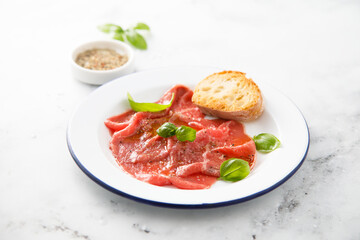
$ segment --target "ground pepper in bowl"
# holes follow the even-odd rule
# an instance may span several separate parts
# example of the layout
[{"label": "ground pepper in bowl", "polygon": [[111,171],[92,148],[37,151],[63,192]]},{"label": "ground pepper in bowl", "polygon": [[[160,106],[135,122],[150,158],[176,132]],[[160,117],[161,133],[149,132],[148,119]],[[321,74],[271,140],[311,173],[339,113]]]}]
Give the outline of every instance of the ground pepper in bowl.
[{"label": "ground pepper in bowl", "polygon": [[78,55],[75,61],[79,66],[92,70],[109,70],[117,68],[123,65],[128,61],[128,57],[126,55],[122,55],[115,51],[116,50],[108,49],[99,49],[95,48],[95,49],[86,50]]}]

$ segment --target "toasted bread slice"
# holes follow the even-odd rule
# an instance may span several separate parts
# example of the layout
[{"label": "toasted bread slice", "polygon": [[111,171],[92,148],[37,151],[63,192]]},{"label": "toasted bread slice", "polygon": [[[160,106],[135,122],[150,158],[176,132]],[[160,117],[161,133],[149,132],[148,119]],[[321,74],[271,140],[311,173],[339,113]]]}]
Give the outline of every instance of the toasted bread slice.
[{"label": "toasted bread slice", "polygon": [[205,114],[226,119],[231,119],[239,121],[250,121],[259,117],[262,113],[264,109],[262,95],[260,90],[253,80],[245,77],[245,73],[234,71],[222,71],[224,72],[215,73],[207,77],[198,83],[194,91],[192,99],[193,103],[197,105]]}]

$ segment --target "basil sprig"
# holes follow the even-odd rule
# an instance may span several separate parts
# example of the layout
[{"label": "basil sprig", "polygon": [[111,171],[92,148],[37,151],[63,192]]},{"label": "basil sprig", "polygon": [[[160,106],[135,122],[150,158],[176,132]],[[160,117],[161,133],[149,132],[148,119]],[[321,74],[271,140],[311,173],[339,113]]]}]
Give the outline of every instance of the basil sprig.
[{"label": "basil sprig", "polygon": [[113,39],[114,39],[125,42],[125,41],[129,43],[135,47],[136,48],[143,50],[147,49],[147,44],[145,38],[138,32],[143,30],[150,31],[150,27],[147,24],[139,22],[141,23],[138,23],[134,26],[127,29],[124,29],[118,25],[114,24],[106,24],[98,26],[98,29],[104,33],[113,34]]},{"label": "basil sprig", "polygon": [[262,133],[253,137],[254,143],[255,141],[256,148],[259,152],[266,153],[267,153],[271,152],[280,147],[281,143],[274,135],[267,133]]},{"label": "basil sprig", "polygon": [[166,105],[154,103],[143,103],[135,102],[129,93],[127,93],[129,103],[131,107],[134,111],[141,112],[158,112],[164,110],[168,108],[172,105],[174,98],[174,94],[173,92],[172,97],[169,104],[164,104]]},{"label": "basil sprig", "polygon": [[157,129],[157,134],[160,136],[165,138],[170,137],[175,135],[179,141],[183,141],[181,142],[188,141],[193,142],[196,138],[196,130],[190,127],[185,126],[181,126],[177,128],[175,125],[169,122],[167,122]]},{"label": "basil sprig", "polygon": [[227,181],[234,182],[238,181],[243,179],[249,175],[250,171],[249,163],[247,161],[240,159],[234,158],[230,158],[222,163],[220,169],[220,179]]}]

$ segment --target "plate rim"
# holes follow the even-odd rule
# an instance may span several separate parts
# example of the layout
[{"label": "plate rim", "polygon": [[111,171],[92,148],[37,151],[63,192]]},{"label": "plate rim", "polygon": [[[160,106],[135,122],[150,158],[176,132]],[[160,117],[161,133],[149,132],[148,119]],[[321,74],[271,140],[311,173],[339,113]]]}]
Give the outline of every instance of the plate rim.
[{"label": "plate rim", "polygon": [[[182,209],[199,209],[214,208],[233,205],[251,200],[261,196],[279,187],[295,174],[302,165],[307,156],[310,144],[310,134],[308,125],[305,118],[303,114],[295,103],[286,95],[281,92],[281,94],[289,100],[298,111],[302,117],[303,121],[304,121],[307,133],[307,144],[306,149],[303,155],[301,160],[295,168],[283,178],[279,181],[269,187],[257,192],[244,197],[239,198],[226,201],[222,201],[214,203],[190,204],[185,203],[183,204],[164,202],[160,201],[156,201],[132,195],[111,186],[100,179],[90,172],[81,162],[76,155],[70,142],[70,129],[71,121],[78,109],[89,97],[93,93],[101,88],[97,88],[84,99],[80,103],[76,108],[69,120],[67,127],[66,134],[67,147],[73,159],[78,166],[89,178],[102,187],[113,193],[131,200],[149,205],[160,207]],[[160,70],[157,68],[137,72],[133,74],[154,70]],[[112,81],[110,82],[103,85],[109,85]],[[198,66],[191,66],[194,67],[200,67]],[[167,69],[165,68],[159,68],[161,69]],[[205,66],[201,66],[205,68]],[[275,90],[279,91],[278,89]]]}]

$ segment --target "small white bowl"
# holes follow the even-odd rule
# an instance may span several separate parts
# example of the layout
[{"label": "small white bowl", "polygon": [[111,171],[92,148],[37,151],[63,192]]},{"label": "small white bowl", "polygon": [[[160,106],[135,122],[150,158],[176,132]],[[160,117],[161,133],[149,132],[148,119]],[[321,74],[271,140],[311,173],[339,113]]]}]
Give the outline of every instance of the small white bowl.
[{"label": "small white bowl", "polygon": [[[71,59],[71,68],[74,78],[82,82],[95,85],[100,85],[124,75],[134,72],[134,52],[132,48],[126,44],[122,42],[113,40],[100,40],[98,41],[93,41],[85,43],[79,46],[72,52]],[[117,68],[109,70],[93,70],[87,69],[78,65],[75,61],[78,55],[83,52],[94,48],[107,49],[111,49],[117,52],[122,55],[127,55],[128,61],[123,65]]]}]

